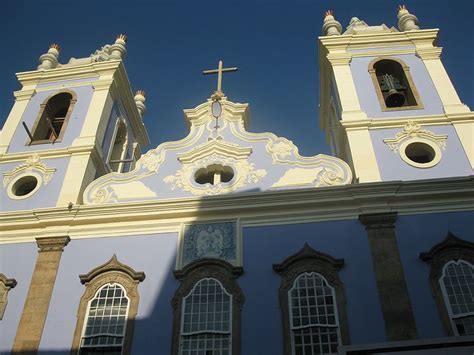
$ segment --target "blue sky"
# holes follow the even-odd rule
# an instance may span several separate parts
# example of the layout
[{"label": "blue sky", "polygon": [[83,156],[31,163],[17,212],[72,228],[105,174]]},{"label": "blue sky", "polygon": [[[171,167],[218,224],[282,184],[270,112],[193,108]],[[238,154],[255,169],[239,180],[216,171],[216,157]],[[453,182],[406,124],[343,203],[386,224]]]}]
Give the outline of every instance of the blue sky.
[{"label": "blue sky", "polygon": [[[373,25],[384,23],[389,26],[397,26],[396,8],[400,1],[322,1],[318,0],[268,1],[158,1],[25,1],[2,1],[0,16],[0,29],[3,49],[0,56],[0,121],[2,126],[13,104],[12,92],[20,88],[13,73],[35,69],[40,55],[46,51],[50,43],[57,42],[62,46],[60,61],[64,63],[71,57],[85,57],[107,43],[112,43],[118,33],[128,34],[126,66],[133,90],[144,89],[147,93],[147,112],[144,119],[152,142],[145,150],[165,141],[179,139],[187,134],[182,109],[195,107],[209,97],[216,85],[215,76],[203,76],[201,70],[215,68],[219,59],[224,59],[224,66],[238,66],[239,72],[224,75],[223,88],[230,101],[250,103],[251,121],[250,130],[256,132],[270,131],[290,139],[300,148],[300,153],[307,155],[330,152],[318,125],[319,80],[318,69],[317,37],[321,34],[323,11],[333,9],[336,17],[346,28],[351,17],[356,16]],[[412,0],[405,5],[419,18],[421,28],[441,28],[439,45],[444,47],[443,62],[463,102],[474,109],[474,60],[472,15],[474,8],[473,1]]]}]

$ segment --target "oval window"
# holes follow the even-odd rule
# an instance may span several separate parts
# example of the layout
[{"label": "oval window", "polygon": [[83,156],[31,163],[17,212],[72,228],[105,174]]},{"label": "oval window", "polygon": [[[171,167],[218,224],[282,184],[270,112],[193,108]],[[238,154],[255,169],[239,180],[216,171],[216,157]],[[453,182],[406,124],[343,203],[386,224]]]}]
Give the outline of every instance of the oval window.
[{"label": "oval window", "polygon": [[24,176],[15,181],[11,188],[11,192],[14,196],[19,197],[26,197],[34,192],[38,186],[39,183],[37,178],[34,176],[30,175],[28,176]]},{"label": "oval window", "polygon": [[407,157],[411,160],[416,163],[422,164],[426,164],[431,162],[436,158],[436,153],[434,149],[429,145],[425,143],[419,142],[415,142],[407,145],[405,149],[405,153]]}]

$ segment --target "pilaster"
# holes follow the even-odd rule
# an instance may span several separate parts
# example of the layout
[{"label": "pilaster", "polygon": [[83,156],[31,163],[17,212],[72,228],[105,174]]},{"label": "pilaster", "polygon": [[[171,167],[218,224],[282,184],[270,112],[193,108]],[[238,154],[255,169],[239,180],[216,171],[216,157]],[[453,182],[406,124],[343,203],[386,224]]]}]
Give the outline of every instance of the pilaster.
[{"label": "pilaster", "polygon": [[[87,185],[94,180],[96,172],[96,168],[94,165],[92,158],[92,152],[88,152],[84,153],[71,155],[66,173],[56,206],[59,207],[66,207],[71,202],[74,204],[82,204],[82,194]],[[78,176],[78,172],[82,172],[82,174]],[[91,146],[91,150],[95,149]]]},{"label": "pilaster", "polygon": [[386,337],[388,341],[407,340],[417,338],[417,330],[406,283],[404,272],[399,253],[394,224],[397,218],[397,213],[360,214],[359,219],[366,227],[372,258],[380,302],[384,319]]},{"label": "pilaster", "polygon": [[370,135],[370,131],[366,128],[356,129],[350,129],[344,128],[346,131],[352,159],[354,171],[360,183],[371,182],[376,182],[381,181],[378,164]]},{"label": "pilaster", "polygon": [[423,61],[436,89],[444,107],[445,113],[448,114],[465,113],[470,111],[468,107],[461,102],[457,93],[440,59],[441,52],[441,48],[430,48],[426,49],[417,49],[417,54]]},{"label": "pilaster", "polygon": [[11,353],[32,354],[37,354],[48,311],[51,298],[59,266],[61,256],[64,248],[71,239],[67,236],[58,237],[36,238],[37,244],[39,249],[35,267],[21,317]]},{"label": "pilaster", "polygon": [[[9,143],[11,142],[16,129],[20,123],[23,115],[30,100],[36,92],[33,88],[20,90],[14,93],[16,99],[12,109],[8,117],[0,134],[0,156],[8,153]],[[25,135],[26,138],[26,132]]]}]

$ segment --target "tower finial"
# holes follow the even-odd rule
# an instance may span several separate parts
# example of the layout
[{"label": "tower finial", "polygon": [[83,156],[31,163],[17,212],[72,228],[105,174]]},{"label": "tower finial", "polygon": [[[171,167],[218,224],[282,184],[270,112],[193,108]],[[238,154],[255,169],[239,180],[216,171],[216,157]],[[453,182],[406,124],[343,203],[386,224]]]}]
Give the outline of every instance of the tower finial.
[{"label": "tower finial", "polygon": [[408,8],[404,5],[399,5],[397,14],[398,20],[398,26],[401,32],[402,31],[407,31],[418,30],[420,29],[418,25],[418,18],[414,15],[409,13]]},{"label": "tower finial", "polygon": [[128,39],[127,35],[123,34],[119,34],[118,36],[117,34],[116,41],[117,44],[117,41],[124,42],[126,43],[128,40]]},{"label": "tower finial", "polygon": [[341,35],[342,31],[342,27],[340,23],[336,20],[335,19],[334,14],[332,10],[326,10],[324,14],[324,23],[322,29],[323,33],[328,36],[330,36]]},{"label": "tower finial", "polygon": [[57,67],[60,48],[59,44],[56,43],[52,43],[49,47],[48,52],[40,56],[39,60],[40,64],[39,63],[38,69],[53,69]]},{"label": "tower finial", "polygon": [[145,102],[146,100],[145,91],[143,90],[137,90],[135,95],[134,98],[135,103],[137,107],[139,113],[142,118],[146,110]]},{"label": "tower finial", "polygon": [[115,42],[111,47],[110,58],[113,59],[124,59],[127,51],[126,50],[125,46],[127,42],[128,38],[125,34],[119,34],[116,38]]}]

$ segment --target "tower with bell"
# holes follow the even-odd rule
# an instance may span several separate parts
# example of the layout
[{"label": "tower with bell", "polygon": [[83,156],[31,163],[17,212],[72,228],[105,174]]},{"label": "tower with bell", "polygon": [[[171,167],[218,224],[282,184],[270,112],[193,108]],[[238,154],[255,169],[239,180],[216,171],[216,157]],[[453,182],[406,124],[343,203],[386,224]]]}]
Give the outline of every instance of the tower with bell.
[{"label": "tower with bell", "polygon": [[321,80],[320,85],[320,124],[334,153],[350,164],[359,182],[370,182],[394,180],[411,180],[472,175],[474,166],[474,147],[472,143],[474,128],[474,116],[468,107],[461,102],[440,59],[442,48],[437,46],[438,29],[420,29],[417,17],[409,12],[405,5],[398,7],[398,28],[381,25],[372,26],[354,16],[344,32],[331,11],[326,12],[323,27],[324,36],[319,38]]},{"label": "tower with bell", "polygon": [[7,210],[20,210],[36,208],[69,206],[82,203],[82,193],[86,186],[97,177],[110,172],[125,172],[131,169],[140,155],[141,147],[149,142],[142,118],[145,111],[145,93],[141,89],[133,96],[123,62],[125,57],[127,37],[121,33],[113,44],[104,46],[85,58],[72,58],[65,64],[59,62],[60,48],[59,44],[52,44],[46,53],[40,56],[38,69],[16,74],[22,88],[14,93],[16,100],[1,133],[0,152],[0,168],[6,193],[1,195],[0,204]]}]

